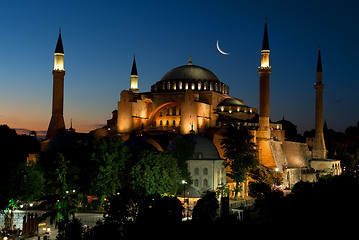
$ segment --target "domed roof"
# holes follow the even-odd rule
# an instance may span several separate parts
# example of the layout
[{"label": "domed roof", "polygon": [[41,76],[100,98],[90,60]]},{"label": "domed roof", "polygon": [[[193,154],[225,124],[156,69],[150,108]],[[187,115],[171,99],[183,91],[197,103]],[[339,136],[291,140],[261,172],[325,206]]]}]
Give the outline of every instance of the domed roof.
[{"label": "domed roof", "polygon": [[57,152],[66,151],[73,151],[76,149],[86,148],[89,147],[92,141],[92,136],[89,134],[80,133],[72,132],[64,132],[66,133],[59,134],[52,138],[46,146],[44,150],[44,152],[57,151]]},{"label": "domed roof", "polygon": [[214,73],[207,69],[199,66],[193,65],[191,58],[187,65],[180,66],[169,71],[162,77],[162,79],[151,86],[151,92],[172,92],[185,91],[189,89],[196,91],[213,91],[225,94],[229,94],[229,87],[218,79]]},{"label": "domed roof", "polygon": [[242,102],[236,99],[232,98],[225,98],[221,103],[216,106],[245,106]]},{"label": "domed roof", "polygon": [[177,138],[181,137],[193,143],[194,147],[194,152],[192,158],[189,160],[197,160],[201,159],[206,160],[218,160],[222,159],[220,157],[217,149],[211,141],[205,137],[195,134],[185,134],[187,135],[183,135],[176,137],[168,147],[167,150],[170,151],[172,150],[175,142]]},{"label": "domed roof", "polygon": [[183,80],[197,81],[201,80],[206,81],[214,81],[219,82],[218,78],[216,77],[214,73],[207,69],[199,66],[193,65],[184,65],[173,69],[168,72],[162,77],[161,81],[174,80],[180,80],[185,81]]}]

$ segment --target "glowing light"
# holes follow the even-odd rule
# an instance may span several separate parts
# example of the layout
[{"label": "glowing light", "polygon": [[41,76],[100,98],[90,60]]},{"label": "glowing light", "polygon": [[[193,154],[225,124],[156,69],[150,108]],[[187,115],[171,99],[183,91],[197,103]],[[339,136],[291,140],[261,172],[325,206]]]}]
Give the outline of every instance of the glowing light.
[{"label": "glowing light", "polygon": [[55,53],[54,56],[54,70],[59,70],[63,71],[64,69],[64,54],[60,53]]},{"label": "glowing light", "polygon": [[269,50],[262,50],[261,59],[261,67],[269,67]]}]

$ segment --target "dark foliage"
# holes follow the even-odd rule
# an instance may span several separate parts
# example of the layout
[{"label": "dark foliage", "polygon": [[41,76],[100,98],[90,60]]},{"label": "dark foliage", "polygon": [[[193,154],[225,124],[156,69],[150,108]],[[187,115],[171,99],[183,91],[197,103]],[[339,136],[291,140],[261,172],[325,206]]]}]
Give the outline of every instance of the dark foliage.
[{"label": "dark foliage", "polygon": [[193,219],[197,221],[201,221],[206,222],[214,220],[217,216],[217,211],[219,207],[219,205],[218,201],[216,197],[216,193],[212,191],[206,191],[202,197],[197,203],[194,208],[193,213]]},{"label": "dark foliage", "polygon": [[327,225],[334,225],[338,227],[352,226],[353,222],[353,218],[359,214],[359,207],[357,203],[359,202],[359,180],[351,176],[345,174],[340,176],[330,176],[322,178],[317,182],[313,183],[305,182],[300,182],[295,185],[291,194],[285,197],[277,191],[268,192],[267,188],[256,203],[258,216],[256,222],[257,223],[286,226],[305,226],[310,227],[318,224]]}]

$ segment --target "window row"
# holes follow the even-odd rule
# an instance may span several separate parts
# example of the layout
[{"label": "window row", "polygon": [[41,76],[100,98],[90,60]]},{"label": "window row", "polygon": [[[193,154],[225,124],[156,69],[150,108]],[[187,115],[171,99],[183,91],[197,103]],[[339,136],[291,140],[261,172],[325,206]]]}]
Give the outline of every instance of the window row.
[{"label": "window row", "polygon": [[185,90],[189,89],[196,90],[213,91],[220,92],[226,94],[228,94],[229,90],[229,88],[226,84],[220,83],[213,83],[205,81],[206,82],[197,81],[199,82],[184,82],[180,81],[178,82],[176,81],[172,82],[168,81],[168,82],[157,83],[157,84],[152,85],[152,91],[156,91],[155,92],[159,91],[174,90],[174,91],[179,90]]},{"label": "window row", "polygon": [[[208,175],[208,168],[204,167],[202,171],[203,175]],[[199,175],[199,168],[196,167],[194,170],[194,175]]]},{"label": "window row", "polygon": [[208,187],[208,180],[207,179],[203,179],[202,184],[202,186],[199,186],[199,179],[195,179],[194,182],[194,186],[197,187]]},{"label": "window row", "polygon": [[[181,115],[181,108],[178,108],[178,112],[177,113],[177,109],[174,105],[172,108],[167,108],[166,110],[166,114],[167,116],[172,115]],[[160,111],[159,114],[160,117],[164,116],[163,115],[163,111]]]},{"label": "window row", "polygon": [[[155,120],[154,119],[153,124],[154,126],[170,126],[170,121],[168,120],[165,121],[165,124],[164,121],[160,120],[158,125],[157,125],[157,121]],[[174,120],[171,122],[171,126],[176,126],[180,126],[181,122],[182,121],[178,121],[178,124],[176,125],[176,120]]]}]

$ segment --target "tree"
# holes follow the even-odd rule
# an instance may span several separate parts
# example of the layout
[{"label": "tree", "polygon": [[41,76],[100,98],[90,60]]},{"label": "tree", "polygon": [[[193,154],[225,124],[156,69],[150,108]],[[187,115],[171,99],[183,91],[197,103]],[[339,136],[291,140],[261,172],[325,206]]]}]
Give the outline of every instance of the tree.
[{"label": "tree", "polygon": [[160,194],[158,195],[171,194],[175,194],[180,183],[181,179],[181,171],[177,166],[177,162],[175,158],[169,154],[164,152],[158,152],[144,151],[140,156],[139,161],[132,167],[131,174],[131,183],[132,187],[137,193],[147,195]]},{"label": "tree", "polygon": [[130,156],[127,147],[123,146],[122,141],[120,137],[113,137],[111,138],[102,138],[99,143],[94,143],[94,150],[91,154],[91,160],[94,164],[94,166],[91,183],[91,192],[99,197],[101,204],[103,201],[104,197],[112,195],[116,193],[124,183],[124,175],[125,165]]},{"label": "tree", "polygon": [[39,200],[43,200],[42,207],[49,208],[52,210],[42,215],[45,217],[50,217],[51,222],[55,222],[56,226],[65,227],[64,223],[67,223],[72,215],[73,218],[77,212],[82,196],[71,189],[68,184],[67,179],[69,161],[66,160],[62,154],[58,154],[55,164],[56,166],[55,173],[56,180],[51,184],[55,189],[55,194],[47,195]]},{"label": "tree", "polygon": [[239,184],[247,179],[249,171],[256,168],[259,163],[257,152],[254,142],[252,140],[253,137],[248,130],[248,129],[242,126],[238,126],[236,122],[228,122],[226,130],[222,135],[220,142],[221,146],[224,150],[224,155],[226,159],[224,163],[224,167],[229,167],[229,176],[234,180],[236,184],[235,189],[235,198],[237,198],[239,189]]},{"label": "tree", "polygon": [[14,212],[21,201],[26,203],[34,200],[42,194],[43,186],[44,182],[41,171],[33,164],[27,164],[26,159],[29,153],[38,152],[38,143],[36,138],[24,135],[17,135],[16,131],[10,128],[6,125],[0,125],[0,165],[3,170],[0,175],[0,209],[5,209],[6,220],[6,227],[11,229],[13,228]]},{"label": "tree", "polygon": [[217,216],[217,211],[219,207],[219,205],[218,201],[216,197],[216,193],[213,191],[206,191],[203,195],[201,199],[199,200],[198,201],[193,210],[193,218],[194,220],[205,221],[209,221],[214,220]]},{"label": "tree", "polygon": [[266,168],[258,168],[251,174],[252,178],[258,182],[262,182],[268,185],[270,186],[268,187],[278,186],[282,184],[283,182],[283,175],[281,172],[277,171],[276,172],[274,168],[270,168],[264,167]]},{"label": "tree", "polygon": [[188,170],[188,166],[187,161],[193,156],[194,150],[194,144],[188,140],[187,140],[181,136],[179,136],[175,138],[174,142],[170,151],[171,155],[177,160],[177,165],[181,172],[181,179],[185,180],[187,183],[186,187],[187,186],[191,186],[192,182],[192,180],[190,174]]}]

